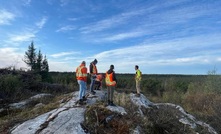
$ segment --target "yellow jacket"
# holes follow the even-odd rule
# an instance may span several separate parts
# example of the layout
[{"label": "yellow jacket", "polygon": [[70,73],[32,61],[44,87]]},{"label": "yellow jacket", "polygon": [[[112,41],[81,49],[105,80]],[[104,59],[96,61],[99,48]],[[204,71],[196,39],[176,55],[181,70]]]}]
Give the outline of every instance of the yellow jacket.
[{"label": "yellow jacket", "polygon": [[135,79],[137,81],[141,81],[142,76],[142,72],[138,69],[136,70]]}]

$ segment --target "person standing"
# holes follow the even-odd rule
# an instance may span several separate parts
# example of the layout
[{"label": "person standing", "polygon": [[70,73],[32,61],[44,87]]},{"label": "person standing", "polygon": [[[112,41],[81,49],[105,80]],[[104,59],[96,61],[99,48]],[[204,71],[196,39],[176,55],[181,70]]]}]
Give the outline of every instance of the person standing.
[{"label": "person standing", "polygon": [[139,66],[137,65],[135,65],[136,74],[135,74],[136,88],[137,92],[136,96],[139,97],[140,97],[140,84],[142,76],[142,72],[139,70]]},{"label": "person standing", "polygon": [[110,69],[106,72],[105,80],[107,88],[107,97],[108,105],[112,106],[116,106],[115,105],[113,102],[114,91],[117,83],[117,81],[114,70],[114,65],[110,65]]},{"label": "person standing", "polygon": [[84,61],[83,60],[81,64],[78,68],[77,66],[76,73],[76,75],[77,81],[79,85],[79,104],[83,105],[82,104],[84,103],[82,102],[86,100],[85,96],[87,88],[86,83],[87,85],[87,73],[86,62]]},{"label": "person standing", "polygon": [[91,94],[95,95],[93,94],[97,93],[94,91],[94,85],[96,77],[96,76],[98,73],[96,65],[98,63],[97,59],[94,59],[94,61],[90,63],[90,67],[89,65],[91,79],[90,90]]}]

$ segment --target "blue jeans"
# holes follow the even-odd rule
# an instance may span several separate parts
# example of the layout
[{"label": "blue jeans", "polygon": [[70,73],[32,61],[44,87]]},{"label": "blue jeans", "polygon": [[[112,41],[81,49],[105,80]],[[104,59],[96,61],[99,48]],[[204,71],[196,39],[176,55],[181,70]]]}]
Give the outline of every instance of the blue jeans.
[{"label": "blue jeans", "polygon": [[91,93],[94,89],[93,90],[94,86],[96,77],[92,76],[91,77],[91,82],[90,87],[90,91]]},{"label": "blue jeans", "polygon": [[86,86],[86,82],[81,80],[78,80],[79,88],[79,99],[80,99],[84,98],[82,97],[85,96],[87,88]]}]

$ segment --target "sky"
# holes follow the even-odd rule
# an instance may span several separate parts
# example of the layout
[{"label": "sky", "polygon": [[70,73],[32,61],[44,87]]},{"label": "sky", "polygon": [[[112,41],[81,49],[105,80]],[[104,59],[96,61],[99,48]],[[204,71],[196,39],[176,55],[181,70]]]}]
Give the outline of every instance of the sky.
[{"label": "sky", "polygon": [[26,64],[23,62],[25,53],[33,40],[37,53],[40,49],[42,54],[47,56],[50,71],[69,72],[74,72],[82,61],[86,61],[86,65],[89,69],[89,64],[96,58],[98,62],[97,66],[98,72],[103,73],[107,71],[112,63],[115,67],[115,73],[135,73],[134,65],[138,65],[143,74],[207,74],[207,72],[215,69],[218,75],[221,71],[221,0],[124,0],[27,0],[0,0],[0,68],[14,66],[17,68],[28,68]]}]

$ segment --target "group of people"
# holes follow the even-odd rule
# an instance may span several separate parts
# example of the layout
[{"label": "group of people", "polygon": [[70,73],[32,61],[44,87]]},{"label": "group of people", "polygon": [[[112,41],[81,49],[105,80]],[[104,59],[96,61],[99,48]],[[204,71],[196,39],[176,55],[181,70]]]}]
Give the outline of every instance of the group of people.
[{"label": "group of people", "polygon": [[[98,74],[98,71],[96,65],[98,63],[97,59],[93,59],[95,60],[91,62],[89,68],[89,72],[91,80],[90,87],[90,93],[94,95],[97,92],[93,91],[96,89],[99,90],[102,84],[102,81],[104,77],[107,88],[107,105],[114,106],[116,105],[113,102],[114,91],[116,87],[117,81],[114,69],[114,65],[110,65],[110,67],[108,71],[107,71],[105,75],[103,74]],[[84,102],[87,99],[85,95],[86,95],[87,85],[87,79],[88,75],[87,71],[86,62],[84,61],[83,60],[79,67],[77,67],[76,71],[76,75],[77,81],[79,85],[79,104],[84,104]],[[137,93],[136,96],[140,97],[140,83],[142,74],[140,70],[138,65],[136,65],[135,68],[136,72],[135,77]],[[95,87],[95,85],[97,85],[96,88]]]}]

